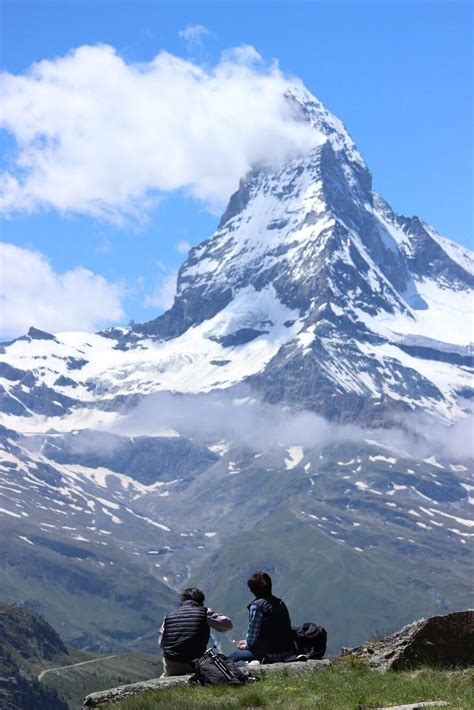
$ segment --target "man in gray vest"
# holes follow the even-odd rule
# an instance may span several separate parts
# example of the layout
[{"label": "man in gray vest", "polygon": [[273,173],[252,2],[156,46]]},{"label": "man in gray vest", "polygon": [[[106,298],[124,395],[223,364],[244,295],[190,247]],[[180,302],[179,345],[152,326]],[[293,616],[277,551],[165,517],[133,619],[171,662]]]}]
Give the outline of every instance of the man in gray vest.
[{"label": "man in gray vest", "polygon": [[163,651],[164,676],[182,675],[195,672],[191,661],[202,656],[207,648],[210,636],[210,629],[222,632],[233,629],[233,624],[229,618],[221,614],[216,613],[210,608],[204,606],[204,595],[202,591],[196,588],[188,588],[181,593],[181,607],[166,614],[160,631],[159,644]]}]

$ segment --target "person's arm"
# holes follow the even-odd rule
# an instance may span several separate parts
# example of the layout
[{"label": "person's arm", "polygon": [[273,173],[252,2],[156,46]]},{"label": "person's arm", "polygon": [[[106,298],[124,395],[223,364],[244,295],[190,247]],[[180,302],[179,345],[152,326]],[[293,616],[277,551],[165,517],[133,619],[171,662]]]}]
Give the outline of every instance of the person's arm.
[{"label": "person's arm", "polygon": [[251,651],[259,635],[261,627],[262,619],[262,614],[260,609],[255,605],[251,605],[249,612],[249,624],[246,639],[246,648]]},{"label": "person's arm", "polygon": [[214,612],[211,608],[207,608],[207,620],[209,627],[219,632],[223,632],[231,630],[233,628],[233,624],[231,620],[227,616]]},{"label": "person's arm", "polygon": [[160,647],[162,644],[164,630],[165,620],[163,620],[163,622],[160,628],[159,632],[158,643]]}]

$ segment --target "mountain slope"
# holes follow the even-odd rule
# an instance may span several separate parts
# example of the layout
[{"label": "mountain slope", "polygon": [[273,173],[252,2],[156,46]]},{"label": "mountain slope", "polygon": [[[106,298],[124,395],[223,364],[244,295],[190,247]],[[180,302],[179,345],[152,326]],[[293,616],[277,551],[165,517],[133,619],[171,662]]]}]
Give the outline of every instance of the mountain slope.
[{"label": "mountain slope", "polygon": [[0,704],[6,710],[28,710],[34,707],[40,710],[52,708],[59,710],[68,710],[68,705],[58,695],[54,689],[42,687],[37,681],[34,671],[36,666],[56,660],[66,664],[68,660],[68,651],[55,631],[44,621],[25,609],[0,604],[0,673],[2,677],[0,683]]},{"label": "mountain slope", "polygon": [[[421,613],[452,610],[467,603],[470,582],[467,576],[472,523],[472,455],[468,450],[472,365],[473,255],[441,235],[419,218],[397,215],[372,187],[372,176],[342,123],[302,87],[286,95],[300,121],[309,121],[318,135],[315,148],[278,166],[259,165],[243,178],[212,237],[192,249],[180,270],[173,307],[150,322],[96,333],[45,333],[33,327],[28,334],[2,346],[0,380],[4,428],[1,432],[0,497],[2,598],[38,605],[69,641],[90,649],[150,648],[163,612],[175,603],[174,589],[196,579],[243,623],[246,575],[256,566],[272,568],[297,614],[313,614],[305,595],[308,586],[316,586],[322,557],[327,581],[314,598],[328,621],[333,651],[349,627],[354,644],[384,624],[396,626]],[[303,581],[296,572],[301,565],[311,569]],[[358,608],[349,608],[353,594]]]},{"label": "mountain slope", "polygon": [[159,675],[161,671],[161,661],[158,657],[140,653],[115,655],[102,657],[95,654],[89,654],[66,647],[57,633],[43,618],[30,610],[19,606],[0,604],[0,667],[2,678],[0,682],[0,705],[6,710],[70,710],[82,708],[82,700],[86,694],[119,683],[133,682]]}]

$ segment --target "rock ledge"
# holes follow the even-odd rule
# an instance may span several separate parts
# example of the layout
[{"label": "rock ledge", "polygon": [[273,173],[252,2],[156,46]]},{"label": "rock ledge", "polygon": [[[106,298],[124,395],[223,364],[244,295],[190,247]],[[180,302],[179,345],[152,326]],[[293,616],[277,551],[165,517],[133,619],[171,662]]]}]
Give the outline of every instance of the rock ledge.
[{"label": "rock ledge", "polygon": [[[95,708],[107,703],[112,703],[120,701],[131,696],[143,693],[149,691],[155,691],[181,685],[187,685],[191,675],[184,675],[182,676],[172,676],[164,679],[159,678],[118,687],[103,691],[93,693],[87,696],[84,701],[84,708]],[[285,670],[293,674],[324,669],[329,667],[331,662],[326,659],[322,660],[309,660],[306,662],[284,663],[278,663],[267,665],[251,667],[249,670],[256,676],[263,676],[270,675],[281,672]]]}]

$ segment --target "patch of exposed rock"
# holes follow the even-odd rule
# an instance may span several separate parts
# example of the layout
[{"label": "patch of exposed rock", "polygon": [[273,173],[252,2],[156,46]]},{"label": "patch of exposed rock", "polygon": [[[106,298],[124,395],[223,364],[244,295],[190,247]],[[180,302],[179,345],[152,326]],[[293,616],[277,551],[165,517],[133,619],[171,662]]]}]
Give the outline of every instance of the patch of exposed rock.
[{"label": "patch of exposed rock", "polygon": [[443,667],[464,667],[474,665],[474,611],[468,610],[419,620],[408,625],[395,633],[375,642],[368,642],[356,648],[343,650],[344,655],[350,655],[360,658],[370,667],[380,670],[399,670],[411,668],[424,664],[432,664]]}]

